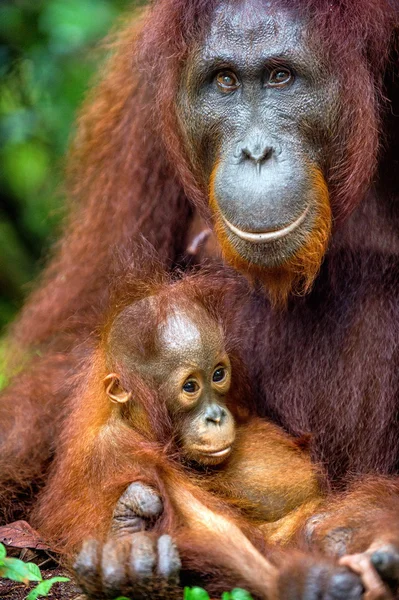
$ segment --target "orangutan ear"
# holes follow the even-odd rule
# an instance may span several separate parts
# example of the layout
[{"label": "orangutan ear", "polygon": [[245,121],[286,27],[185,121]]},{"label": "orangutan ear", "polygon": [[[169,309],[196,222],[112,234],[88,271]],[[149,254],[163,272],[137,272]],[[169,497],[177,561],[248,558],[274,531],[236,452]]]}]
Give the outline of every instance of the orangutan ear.
[{"label": "orangutan ear", "polygon": [[106,393],[110,400],[114,403],[125,403],[131,399],[132,393],[124,390],[120,383],[120,380],[118,375],[114,373],[111,373],[104,378],[104,384]]}]

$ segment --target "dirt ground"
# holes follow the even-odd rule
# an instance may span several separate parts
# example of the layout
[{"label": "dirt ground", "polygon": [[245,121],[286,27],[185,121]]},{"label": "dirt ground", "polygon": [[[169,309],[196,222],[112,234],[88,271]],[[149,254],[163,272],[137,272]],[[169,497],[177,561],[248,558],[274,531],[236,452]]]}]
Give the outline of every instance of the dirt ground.
[{"label": "dirt ground", "polygon": [[[17,558],[26,562],[33,562],[39,566],[44,580],[59,576],[71,578],[71,574],[58,564],[57,556],[52,553],[50,547],[43,541],[38,533],[26,521],[16,521],[0,528],[0,542],[6,546],[7,556]],[[22,583],[0,578],[0,600],[24,600],[31,589],[35,587],[37,583],[26,585]],[[55,583],[46,597],[51,600],[85,600],[76,584],[72,581]]]},{"label": "dirt ground", "polygon": [[[29,586],[19,583],[2,579],[0,581],[0,600],[24,600],[28,594],[30,589],[34,588],[38,584],[33,584]],[[84,600],[84,598],[76,585],[71,581],[69,582],[55,583],[47,597],[50,600]],[[53,569],[42,569],[42,574],[44,579],[49,579],[56,576],[70,577],[70,573],[58,567]]]}]

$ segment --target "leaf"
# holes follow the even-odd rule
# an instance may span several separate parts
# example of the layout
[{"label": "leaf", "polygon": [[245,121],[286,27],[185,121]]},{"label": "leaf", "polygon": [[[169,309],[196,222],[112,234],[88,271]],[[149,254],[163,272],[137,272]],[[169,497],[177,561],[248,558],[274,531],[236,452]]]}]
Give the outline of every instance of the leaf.
[{"label": "leaf", "polygon": [[230,596],[231,600],[253,600],[252,596],[246,590],[239,588],[235,588],[230,592]]},{"label": "leaf", "polygon": [[0,566],[0,577],[6,578],[10,579],[14,581],[27,583],[29,581],[41,581],[42,577],[37,575],[37,571],[31,567],[32,563],[25,563],[19,559],[13,558],[3,558],[2,561],[2,566]]},{"label": "leaf", "polygon": [[23,143],[8,145],[4,151],[4,160],[3,169],[9,185],[15,195],[20,198],[24,198],[32,194],[36,194],[45,181],[48,174],[49,166],[49,157],[45,147],[42,143],[33,141]]},{"label": "leaf", "polygon": [[26,566],[32,574],[33,575],[39,578],[37,579],[40,581],[42,580],[42,576],[40,570],[40,568],[34,563],[26,563]]},{"label": "leaf", "polygon": [[119,597],[114,600],[130,600],[130,599],[124,596],[119,596]]},{"label": "leaf", "polygon": [[208,594],[203,588],[195,587],[191,588],[185,587],[184,590],[184,600],[210,600],[210,598]]},{"label": "leaf", "polygon": [[6,550],[5,546],[1,543],[0,544],[0,560],[6,557]]},{"label": "leaf", "polygon": [[[26,521],[22,520],[0,527],[0,542],[2,542],[8,546],[15,548],[28,548],[42,550],[46,550],[50,548],[41,538],[38,532],[33,529]],[[1,551],[0,553],[0,559],[1,557]]]},{"label": "leaf", "polygon": [[47,596],[51,588],[55,583],[60,582],[67,582],[71,579],[64,577],[53,577],[53,578],[43,581],[30,592],[25,600],[36,600],[40,596]]},{"label": "leaf", "polygon": [[221,599],[222,600],[231,600],[231,594],[228,592],[223,592]]}]

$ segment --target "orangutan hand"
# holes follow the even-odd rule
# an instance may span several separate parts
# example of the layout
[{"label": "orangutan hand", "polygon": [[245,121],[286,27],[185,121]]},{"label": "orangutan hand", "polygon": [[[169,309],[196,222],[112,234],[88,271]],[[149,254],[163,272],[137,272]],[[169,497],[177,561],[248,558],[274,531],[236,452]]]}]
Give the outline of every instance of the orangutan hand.
[{"label": "orangutan hand", "polygon": [[163,505],[161,497],[153,488],[146,484],[139,482],[131,483],[120,498],[115,507],[110,529],[110,537],[117,537],[131,534],[136,532],[150,529],[153,524],[163,511]]},{"label": "orangutan hand", "polygon": [[287,555],[282,559],[274,593],[271,598],[274,600],[363,600],[364,589],[360,577],[346,568],[318,557],[293,553],[292,556]]},{"label": "orangutan hand", "polygon": [[146,532],[139,532],[121,537],[111,538],[104,544],[92,539],[86,540],[75,562],[74,567],[76,579],[82,590],[92,600],[113,599],[119,596],[125,596],[139,600],[156,600],[161,599],[180,600],[183,596],[183,591],[179,584],[179,575],[181,564],[177,549],[169,535],[163,535],[158,537]]}]

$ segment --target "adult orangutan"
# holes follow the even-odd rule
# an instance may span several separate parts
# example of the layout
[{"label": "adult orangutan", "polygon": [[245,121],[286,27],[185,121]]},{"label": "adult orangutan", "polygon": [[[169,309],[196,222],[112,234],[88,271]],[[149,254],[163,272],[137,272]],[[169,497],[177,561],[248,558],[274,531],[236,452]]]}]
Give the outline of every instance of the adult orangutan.
[{"label": "adult orangutan", "polygon": [[[189,228],[198,213],[214,231],[225,260],[259,283],[236,319],[237,332],[246,340],[244,357],[257,390],[256,405],[261,416],[271,417],[291,433],[312,432],[315,458],[326,464],[332,486],[344,486],[352,474],[397,473],[399,441],[397,421],[398,379],[398,183],[396,163],[398,149],[397,0],[157,0],[142,24],[128,25],[120,36],[107,72],[83,111],[70,169],[70,191],[74,204],[64,238],[38,290],[33,294],[14,330],[15,348],[35,357],[3,396],[0,412],[1,458],[1,504],[7,512],[11,498],[30,490],[32,480],[43,480],[64,419],[64,401],[75,384],[69,375],[77,370],[81,355],[80,341],[96,324],[98,317],[86,318],[87,309],[101,306],[108,293],[108,276],[114,248],[129,254],[132,242],[141,234],[155,246],[168,269],[182,261]],[[308,571],[314,593],[328,599],[326,579],[312,571],[316,559],[297,558],[304,569],[291,579],[293,587],[283,598],[309,598],[303,573]],[[364,487],[362,506],[374,505],[376,495],[383,515],[386,494],[386,518],[379,521],[379,533],[387,523],[393,536],[391,504],[395,495],[385,482]],[[350,508],[356,514],[357,496]],[[367,535],[377,530],[367,526]]]}]

